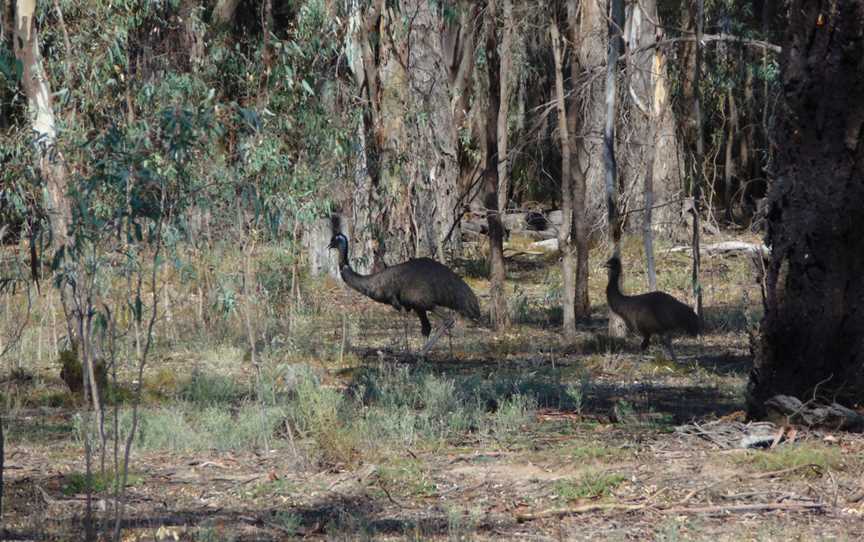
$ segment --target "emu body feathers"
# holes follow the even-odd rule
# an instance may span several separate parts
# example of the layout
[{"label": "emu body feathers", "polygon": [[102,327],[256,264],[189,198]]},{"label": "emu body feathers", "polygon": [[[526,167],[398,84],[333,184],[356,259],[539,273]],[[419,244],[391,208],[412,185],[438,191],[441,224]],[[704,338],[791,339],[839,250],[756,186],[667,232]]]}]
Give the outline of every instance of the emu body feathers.
[{"label": "emu body feathers", "polygon": [[698,335],[700,328],[699,318],[690,307],[666,293],[657,291],[633,296],[624,295],[619,288],[619,280],[622,269],[620,259],[613,257],[605,264],[609,271],[609,280],[606,291],[607,300],[612,311],[623,319],[629,330],[640,334],[643,339],[641,347],[644,351],[648,346],[652,335],[660,335],[672,358],[676,359],[671,343],[670,335],[677,333],[685,333],[692,336]]},{"label": "emu body feathers", "polygon": [[[357,291],[378,302],[391,305],[398,310],[414,311],[421,322],[421,329],[424,336],[429,336],[432,328],[426,312],[437,313],[438,308],[448,308],[476,321],[481,316],[479,303],[473,291],[462,279],[446,266],[429,258],[412,259],[369,275],[358,274],[352,268],[348,259],[348,240],[343,234],[335,234],[331,240],[330,248],[338,249],[340,274],[345,283]],[[425,354],[441,334],[431,337],[423,349]],[[449,329],[453,324],[453,319],[446,319],[444,328]]]}]

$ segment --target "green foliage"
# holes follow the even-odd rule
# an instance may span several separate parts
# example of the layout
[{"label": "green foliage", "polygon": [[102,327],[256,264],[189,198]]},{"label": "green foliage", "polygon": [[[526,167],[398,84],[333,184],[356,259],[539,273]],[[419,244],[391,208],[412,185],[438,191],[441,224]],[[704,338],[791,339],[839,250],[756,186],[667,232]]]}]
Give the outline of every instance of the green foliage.
[{"label": "green foliage", "polygon": [[581,475],[577,480],[563,480],[556,482],[554,490],[558,496],[566,500],[589,499],[595,499],[604,497],[610,495],[612,491],[626,479],[623,475],[595,470],[589,470]]},{"label": "green foliage", "polygon": [[[73,472],[66,475],[62,489],[63,495],[70,496],[87,493],[100,493],[111,490],[115,484],[120,482],[120,477],[115,476],[114,472],[108,472],[104,474],[98,473],[91,473],[88,477],[87,473]],[[126,487],[137,485],[143,482],[143,476],[136,474],[128,473],[126,480]]]}]

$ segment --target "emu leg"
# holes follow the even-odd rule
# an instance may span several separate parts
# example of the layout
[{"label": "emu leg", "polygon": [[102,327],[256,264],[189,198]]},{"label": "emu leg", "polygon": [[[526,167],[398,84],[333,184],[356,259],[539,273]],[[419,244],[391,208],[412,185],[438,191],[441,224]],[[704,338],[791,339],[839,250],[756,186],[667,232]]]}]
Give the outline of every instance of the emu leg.
[{"label": "emu leg", "polygon": [[421,355],[425,355],[440,338],[442,334],[448,332],[453,326],[455,322],[455,318],[435,309],[432,313],[445,321],[444,323],[433,332],[421,351]]},{"label": "emu leg", "polygon": [[421,332],[424,337],[428,337],[431,331],[431,325],[425,311],[420,309],[415,309],[415,312],[419,318],[421,322]]},{"label": "emu leg", "polygon": [[641,344],[641,350],[643,353],[648,349],[650,342],[650,335],[645,335]]},{"label": "emu leg", "polygon": [[675,355],[670,336],[663,336],[662,341],[663,344],[666,348],[673,362],[678,363],[677,357]]}]

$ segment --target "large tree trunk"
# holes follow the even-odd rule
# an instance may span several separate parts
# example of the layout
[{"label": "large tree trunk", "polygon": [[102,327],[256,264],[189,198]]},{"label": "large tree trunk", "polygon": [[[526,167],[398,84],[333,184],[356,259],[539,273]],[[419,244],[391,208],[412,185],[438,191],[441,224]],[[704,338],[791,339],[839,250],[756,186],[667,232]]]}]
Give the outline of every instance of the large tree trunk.
[{"label": "large tree trunk", "polygon": [[498,53],[497,24],[497,9],[496,0],[489,0],[486,7],[485,32],[485,39],[488,97],[485,122],[485,145],[484,200],[486,211],[490,249],[490,323],[495,330],[508,326],[510,321],[505,289],[506,272],[503,251],[504,229],[502,223],[497,190],[499,186],[498,165],[502,159],[498,151],[498,122],[500,106],[500,61]]},{"label": "large tree trunk", "polygon": [[[647,192],[644,202],[646,209],[635,225],[641,226],[645,237],[655,234],[670,238],[680,223],[680,205],[669,204],[681,195],[681,181],[678,163],[678,148],[673,112],[669,104],[667,60],[663,47],[647,48],[652,44],[665,38],[662,28],[655,25],[658,19],[656,0],[643,0],[628,5],[626,26],[628,50],[633,53],[627,58],[626,90],[620,93],[623,97],[619,118],[626,117],[627,135],[618,138],[627,142],[621,150],[620,171],[623,186],[634,187],[650,182],[650,206]],[[650,288],[655,289],[657,284],[651,283]],[[647,208],[656,205],[656,209]]]},{"label": "large tree trunk", "polygon": [[355,236],[354,249],[361,259],[371,260],[373,269],[414,257],[429,256],[441,259],[459,250],[460,236],[447,236],[457,212],[459,165],[457,159],[457,136],[451,108],[450,75],[443,51],[440,29],[443,25],[440,13],[425,0],[405,0],[392,6],[379,0],[354,15],[357,30],[348,46],[349,60],[366,104],[363,123],[362,152],[367,174],[360,177],[361,184],[352,196],[351,225]]},{"label": "large tree trunk", "polygon": [[767,272],[766,312],[762,324],[762,342],[750,379],[748,394],[749,412],[756,417],[765,414],[765,401],[775,395],[791,395],[806,401],[814,397],[854,404],[864,400],[864,213],[864,27],[864,0],[836,0],[829,9],[817,2],[793,0],[789,8],[789,25],[782,49],[781,68],[785,103],[777,133],[779,153],[769,195],[767,244],[773,249]]},{"label": "large tree trunk", "polygon": [[591,229],[602,226],[605,203],[603,148],[603,138],[605,107],[604,79],[598,76],[606,62],[607,33],[605,3],[588,0],[581,0],[578,11],[569,15],[571,30],[570,34],[581,76],[574,81],[578,109],[581,113],[578,121],[579,129],[574,132],[578,161],[586,186],[585,213],[586,228]]},{"label": "large tree trunk", "polygon": [[46,195],[45,210],[49,220],[52,236],[52,246],[56,250],[70,241],[71,207],[68,197],[68,188],[69,176],[63,156],[56,147],[55,115],[53,110],[51,89],[42,65],[37,32],[34,19],[35,13],[35,0],[17,0],[15,16],[14,43],[16,59],[20,61],[23,69],[21,83],[27,98],[35,148],[38,161],[37,167],[45,188]]}]

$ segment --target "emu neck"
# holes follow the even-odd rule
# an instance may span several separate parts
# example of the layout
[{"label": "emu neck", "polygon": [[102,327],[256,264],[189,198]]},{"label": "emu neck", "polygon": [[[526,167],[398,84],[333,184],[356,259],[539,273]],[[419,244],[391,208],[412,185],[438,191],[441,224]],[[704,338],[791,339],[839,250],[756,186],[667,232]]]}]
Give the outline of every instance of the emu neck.
[{"label": "emu neck", "polygon": [[347,248],[339,249],[339,262],[340,274],[344,282],[353,289],[367,296],[377,300],[378,296],[373,291],[370,279],[373,275],[363,275],[354,271],[349,262],[348,257]]},{"label": "emu neck", "polygon": [[621,272],[619,269],[610,269],[609,274],[609,279],[606,290],[608,302],[613,310],[617,309],[626,296],[621,292],[619,284]]}]

